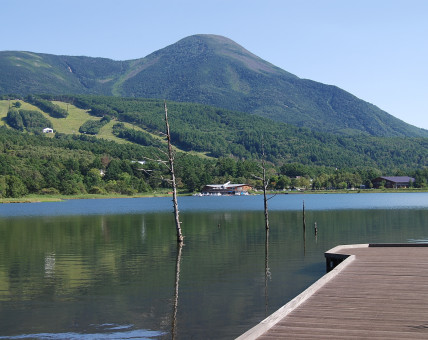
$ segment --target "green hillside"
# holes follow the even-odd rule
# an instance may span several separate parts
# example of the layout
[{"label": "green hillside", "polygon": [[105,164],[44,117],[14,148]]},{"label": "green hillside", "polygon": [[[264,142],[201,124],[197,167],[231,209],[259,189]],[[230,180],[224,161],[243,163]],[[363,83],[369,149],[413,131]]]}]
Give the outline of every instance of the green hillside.
[{"label": "green hillside", "polygon": [[[77,95],[73,96],[45,96],[38,101],[43,102],[47,101],[66,112],[66,118],[55,118],[29,102],[37,102],[37,97],[32,96],[19,100],[0,100],[0,116],[4,126],[0,128],[0,197],[18,197],[28,193],[73,195],[90,193],[97,194],[113,193],[130,195],[155,190],[168,190],[169,183],[161,178],[167,178],[167,168],[155,160],[164,158],[165,141],[160,133],[164,130],[163,104],[160,100]],[[428,138],[418,138],[353,136],[340,136],[317,132],[281,123],[274,123],[269,119],[199,104],[168,102],[172,139],[177,151],[177,177],[181,190],[197,191],[207,183],[223,183],[228,181],[245,182],[257,187],[261,185],[253,176],[260,173],[260,159],[264,149],[269,166],[270,189],[281,189],[295,186],[319,189],[334,187],[344,188],[370,184],[370,180],[381,174],[405,174],[417,176],[416,186],[423,187],[428,185],[428,172],[425,167],[428,162]],[[42,128],[52,126],[55,133],[42,134]],[[291,179],[290,176],[303,176],[299,179]],[[85,133],[80,132],[85,125]]]},{"label": "green hillside", "polygon": [[[295,162],[308,165],[341,168],[372,167],[380,169],[413,169],[422,167],[428,164],[428,139],[420,138],[353,136],[340,136],[317,132],[281,123],[274,123],[269,119],[203,105],[186,103],[168,102],[171,113],[172,136],[175,146],[181,151],[218,158],[231,156],[240,159],[260,159],[264,147],[267,159],[274,164],[279,165]],[[97,137],[121,143],[131,143],[158,148],[165,144],[159,133],[164,130],[163,113],[163,101],[142,99],[92,96],[60,96],[52,102],[67,110],[69,114],[66,118],[53,118],[43,112],[43,116],[51,121],[55,132],[62,134],[81,134],[83,125],[88,125],[89,121],[97,124],[107,117],[107,122],[92,132],[85,132]],[[0,117],[6,117],[7,111],[6,101],[0,101]],[[21,100],[21,109],[34,110],[41,110]]]},{"label": "green hillside", "polygon": [[0,95],[10,94],[25,95],[37,93],[62,94],[90,94],[142,98],[165,99],[174,101],[199,103],[260,116],[299,127],[304,127],[317,131],[345,135],[356,135],[402,137],[428,137],[428,131],[410,125],[392,116],[373,105],[363,101],[338,87],[326,85],[311,80],[301,79],[261,59],[229,39],[214,35],[194,35],[186,38],[140,59],[125,61],[115,61],[103,58],[75,57],[10,51],[0,52]]},{"label": "green hillside", "polygon": [[113,85],[127,67],[128,62],[119,62],[103,58],[76,57],[70,56],[60,56],[28,52],[5,51],[0,53],[0,94],[15,94],[50,93],[54,94],[69,93],[84,93],[111,94],[111,89]]},{"label": "green hillside", "polygon": [[[20,102],[20,109],[40,112],[44,117],[50,121],[55,132],[59,134],[74,135],[85,135],[79,131],[83,123],[90,121],[97,122],[101,121],[101,117],[91,115],[91,109],[81,109],[70,103],[66,102],[53,100],[52,102],[68,112],[67,118],[56,118],[51,116],[37,107],[23,100],[0,100],[0,125],[8,125],[6,117],[10,106],[14,106],[15,103]],[[120,122],[115,116],[111,121],[104,125],[96,135],[97,138],[121,144],[132,144],[133,142],[129,141],[125,138],[120,138],[114,134],[114,126]],[[157,132],[162,131],[162,127],[158,130],[151,132],[145,130],[134,124],[123,121],[121,123],[125,129],[146,135],[157,146],[166,145],[164,140]],[[188,151],[189,154],[195,155],[200,157],[207,158],[206,152]],[[71,101],[80,97],[69,97]],[[48,138],[54,136],[47,134]],[[104,102],[101,98],[99,102]],[[90,97],[81,97],[84,98],[92,98]]]}]

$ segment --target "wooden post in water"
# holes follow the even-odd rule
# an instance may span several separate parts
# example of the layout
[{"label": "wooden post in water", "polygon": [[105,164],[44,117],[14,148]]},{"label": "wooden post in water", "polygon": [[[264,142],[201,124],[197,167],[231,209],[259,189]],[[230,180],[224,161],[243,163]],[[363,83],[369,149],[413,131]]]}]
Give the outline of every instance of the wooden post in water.
[{"label": "wooden post in water", "polygon": [[168,153],[169,163],[170,167],[169,168],[172,179],[171,178],[173,189],[173,202],[175,221],[177,237],[177,242],[179,243],[183,242],[183,236],[181,230],[181,223],[179,218],[179,214],[177,196],[177,191],[175,175],[174,166],[174,157],[172,148],[170,130],[168,121],[167,106],[166,101],[164,101],[165,117],[166,132],[168,145]]}]

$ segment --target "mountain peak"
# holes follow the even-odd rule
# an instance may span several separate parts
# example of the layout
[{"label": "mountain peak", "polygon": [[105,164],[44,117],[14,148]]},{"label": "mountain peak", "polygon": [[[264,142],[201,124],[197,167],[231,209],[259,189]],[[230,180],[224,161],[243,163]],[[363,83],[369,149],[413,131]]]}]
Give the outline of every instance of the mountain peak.
[{"label": "mountain peak", "polygon": [[259,72],[275,73],[277,74],[282,72],[287,73],[255,55],[234,41],[224,36],[212,34],[197,34],[182,39],[170,46],[174,46],[182,48],[188,53],[192,51],[200,53],[211,53],[221,57],[230,58],[235,61],[243,64],[248,68],[254,71]]},{"label": "mountain peak", "polygon": [[302,79],[260,58],[232,40],[223,36],[210,34],[197,34],[182,39],[141,59],[129,61],[116,61],[100,58],[58,56],[43,54],[31,53],[29,61],[17,52],[0,52],[0,94],[16,93],[25,95],[42,93],[59,94],[80,93],[163,99],[184,102],[199,103],[261,116],[300,127],[305,127],[315,130],[340,134],[361,134],[377,136],[428,136],[428,131],[407,124],[379,109],[334,86],[330,86],[306,79]]}]

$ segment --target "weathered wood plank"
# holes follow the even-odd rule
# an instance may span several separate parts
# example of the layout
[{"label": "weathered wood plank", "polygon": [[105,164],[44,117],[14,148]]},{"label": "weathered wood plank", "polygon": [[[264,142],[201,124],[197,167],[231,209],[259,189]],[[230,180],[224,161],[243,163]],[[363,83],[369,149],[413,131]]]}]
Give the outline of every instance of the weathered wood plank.
[{"label": "weathered wood plank", "polygon": [[[345,261],[289,303],[237,339],[240,339],[342,339],[428,339],[428,245],[417,245],[413,247],[407,244],[382,246],[364,245],[339,246],[327,252],[326,256],[340,254]],[[351,255],[347,259],[341,255]]]}]

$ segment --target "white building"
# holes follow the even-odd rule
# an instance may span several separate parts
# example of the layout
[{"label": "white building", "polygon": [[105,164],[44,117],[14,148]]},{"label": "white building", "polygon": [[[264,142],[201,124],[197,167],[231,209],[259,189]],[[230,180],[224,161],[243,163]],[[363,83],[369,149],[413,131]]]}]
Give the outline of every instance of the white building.
[{"label": "white building", "polygon": [[213,184],[205,185],[205,186],[202,190],[202,194],[205,195],[246,195],[251,188],[252,187],[247,184],[232,184],[228,182],[224,184]]}]

